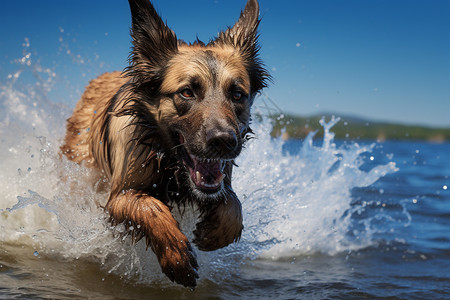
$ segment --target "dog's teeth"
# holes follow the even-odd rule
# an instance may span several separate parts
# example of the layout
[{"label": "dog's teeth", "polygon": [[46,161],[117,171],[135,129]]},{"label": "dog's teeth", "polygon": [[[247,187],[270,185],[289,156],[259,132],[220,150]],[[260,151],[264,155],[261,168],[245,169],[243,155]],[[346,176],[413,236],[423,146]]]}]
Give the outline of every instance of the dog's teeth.
[{"label": "dog's teeth", "polygon": [[218,179],[217,181],[220,182],[226,177],[226,174],[222,174]]},{"label": "dog's teeth", "polygon": [[201,182],[201,175],[199,171],[196,171],[196,178],[197,182]]}]

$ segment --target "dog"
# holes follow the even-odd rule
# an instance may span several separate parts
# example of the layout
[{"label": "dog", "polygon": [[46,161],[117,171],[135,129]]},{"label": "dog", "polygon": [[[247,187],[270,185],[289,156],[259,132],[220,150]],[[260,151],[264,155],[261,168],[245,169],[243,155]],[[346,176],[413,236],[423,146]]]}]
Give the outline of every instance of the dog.
[{"label": "dog", "polygon": [[171,212],[172,207],[195,203],[201,215],[195,228],[193,242],[201,251],[214,251],[239,240],[243,229],[241,203],[233,191],[231,183],[234,161],[251,135],[250,122],[250,110],[256,95],[266,86],[270,77],[258,54],[259,48],[257,28],[259,24],[259,3],[255,0],[249,0],[235,25],[219,33],[218,37],[206,44],[198,40],[190,44],[176,38],[176,34],[166,25],[148,0],[129,0],[132,19],[131,31],[132,45],[128,67],[122,72],[106,73],[90,82],[67,122],[67,131],[61,151],[68,159],[94,169],[109,181],[110,195],[105,208],[113,225],[124,224],[136,242],[144,237],[157,257],[162,270],[170,280],[187,287],[195,288],[198,277],[198,265],[195,254],[188,239],[181,231]]}]

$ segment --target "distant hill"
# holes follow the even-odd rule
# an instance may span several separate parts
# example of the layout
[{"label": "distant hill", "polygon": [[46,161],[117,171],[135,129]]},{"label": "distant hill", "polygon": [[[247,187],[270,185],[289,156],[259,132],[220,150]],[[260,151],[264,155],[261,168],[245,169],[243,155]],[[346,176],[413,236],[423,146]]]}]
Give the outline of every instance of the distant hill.
[{"label": "distant hill", "polygon": [[[368,121],[361,118],[348,116],[339,116],[341,119],[332,129],[338,139],[371,139],[380,141],[389,140],[422,140],[439,143],[440,142],[450,141],[450,128],[434,128],[419,126],[412,126],[399,124],[379,122]],[[300,139],[305,137],[310,131],[318,130],[316,137],[319,138],[323,135],[323,128],[318,122],[324,115],[327,121],[331,118],[332,114],[324,114],[307,117],[288,115],[272,117],[274,126],[272,136],[278,136],[282,135],[286,139]]]}]

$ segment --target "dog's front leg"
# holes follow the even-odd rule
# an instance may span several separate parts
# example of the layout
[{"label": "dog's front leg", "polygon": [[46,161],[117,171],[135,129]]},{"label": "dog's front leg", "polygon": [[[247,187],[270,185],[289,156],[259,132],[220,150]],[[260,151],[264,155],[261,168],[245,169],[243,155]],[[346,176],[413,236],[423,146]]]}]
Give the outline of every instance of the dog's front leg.
[{"label": "dog's front leg", "polygon": [[239,240],[243,229],[242,220],[243,222],[241,203],[233,191],[229,190],[226,198],[221,200],[211,207],[210,207],[202,212],[202,219],[196,226],[194,233],[195,237],[194,242],[201,251],[211,251],[219,249]]},{"label": "dog's front leg", "polygon": [[157,199],[139,191],[130,190],[114,196],[112,195],[106,206],[111,218],[112,224],[117,224],[124,223],[133,227],[139,234],[144,234],[147,240],[147,245],[151,245],[152,249],[156,255],[163,271],[171,280],[188,287],[194,287],[196,283],[198,265],[193,251],[186,236],[180,230],[177,222],[173,217],[168,207]]}]

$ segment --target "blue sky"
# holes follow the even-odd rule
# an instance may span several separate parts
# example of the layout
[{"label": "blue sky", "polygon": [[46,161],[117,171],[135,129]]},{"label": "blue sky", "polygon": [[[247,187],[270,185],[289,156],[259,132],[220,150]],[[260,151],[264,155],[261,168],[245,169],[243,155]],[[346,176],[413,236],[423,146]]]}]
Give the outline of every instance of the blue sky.
[{"label": "blue sky", "polygon": [[[450,127],[450,1],[425,0],[421,1],[383,0],[345,0],[287,1],[260,0],[262,20],[260,28],[262,49],[261,56],[274,78],[274,82],[265,92],[286,112],[304,115],[334,111],[339,115],[354,115],[376,120],[444,127]],[[105,71],[120,70],[126,66],[130,45],[130,15],[127,1],[92,1],[88,0],[66,1],[23,1],[0,1],[0,81],[6,80],[6,76],[19,68],[14,61],[22,56],[24,39],[29,38],[33,62],[54,70],[61,82],[50,96],[56,101],[75,102],[90,79]],[[179,37],[191,42],[198,36],[204,42],[216,36],[218,32],[236,21],[246,1],[206,0],[194,1],[154,0],[155,5],[163,18]]]}]

